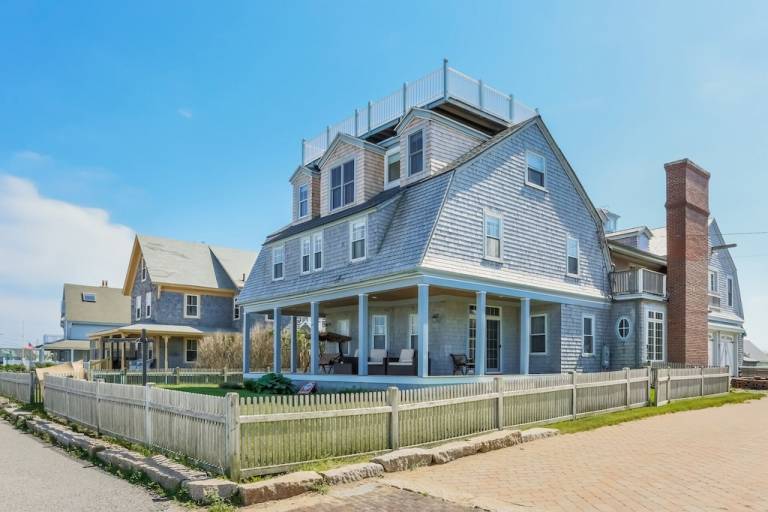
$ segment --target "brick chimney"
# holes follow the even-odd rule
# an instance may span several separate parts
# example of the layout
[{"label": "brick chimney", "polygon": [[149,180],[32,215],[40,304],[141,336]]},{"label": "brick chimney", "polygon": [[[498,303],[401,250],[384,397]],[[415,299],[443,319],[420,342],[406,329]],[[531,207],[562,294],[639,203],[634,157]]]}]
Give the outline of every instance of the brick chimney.
[{"label": "brick chimney", "polygon": [[665,164],[667,198],[666,202],[667,222],[667,285],[669,298],[667,318],[667,354],[669,362],[707,365],[708,359],[708,286],[708,222],[709,212],[708,191],[710,174],[688,158]]}]

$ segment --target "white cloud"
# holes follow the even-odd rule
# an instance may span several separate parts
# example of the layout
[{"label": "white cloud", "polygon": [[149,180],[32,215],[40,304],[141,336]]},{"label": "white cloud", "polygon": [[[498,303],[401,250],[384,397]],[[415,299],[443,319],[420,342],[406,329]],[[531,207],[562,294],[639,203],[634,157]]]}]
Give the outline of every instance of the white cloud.
[{"label": "white cloud", "polygon": [[[11,305],[0,309],[0,332],[4,333],[0,343],[20,337],[21,320],[27,325],[26,334],[34,340],[44,333],[58,332],[58,305],[51,310],[50,303],[59,304],[62,283],[69,282],[98,285],[104,278],[113,286],[121,286],[132,244],[134,233],[129,227],[112,223],[108,212],[102,209],[86,207],[42,196],[33,182],[15,176],[0,174],[0,304]],[[43,312],[35,306],[36,302],[48,305]]]},{"label": "white cloud", "polygon": [[13,160],[31,163],[47,163],[51,162],[51,158],[49,156],[30,150],[22,150],[24,151],[19,151],[13,154]]},{"label": "white cloud", "polygon": [[187,108],[180,108],[176,111],[180,116],[186,118],[186,119],[190,119],[194,116],[191,110]]}]

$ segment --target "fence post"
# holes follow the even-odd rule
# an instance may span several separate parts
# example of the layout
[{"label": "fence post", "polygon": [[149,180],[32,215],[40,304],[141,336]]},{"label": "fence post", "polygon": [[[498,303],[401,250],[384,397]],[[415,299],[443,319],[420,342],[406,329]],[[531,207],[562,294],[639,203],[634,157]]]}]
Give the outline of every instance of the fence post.
[{"label": "fence post", "polygon": [[174,370],[173,374],[174,376],[174,383],[175,385],[179,385],[180,383],[180,368],[178,367],[177,366]]},{"label": "fence post", "polygon": [[503,383],[503,379],[499,376],[494,377],[495,390],[497,393],[497,428],[500,430],[504,428],[504,408]]},{"label": "fence post", "polygon": [[670,390],[671,386],[671,372],[668,368],[666,378],[666,401],[668,404],[671,400]]},{"label": "fence post", "polygon": [[223,382],[226,383],[227,381],[227,377],[228,377],[227,373],[227,369],[226,367],[222,370],[222,374]]},{"label": "fence post", "polygon": [[400,393],[397,387],[387,387],[387,397],[388,403],[391,407],[390,422],[390,448],[394,450],[399,449],[399,420],[398,415]]},{"label": "fence post", "polygon": [[630,368],[628,367],[624,367],[626,382],[626,407],[629,408],[631,404],[631,387],[630,372]]},{"label": "fence post", "polygon": [[703,365],[700,369],[700,380],[701,378],[700,387],[700,395],[701,397],[705,396],[704,393],[704,387],[705,389],[704,382],[704,368]]},{"label": "fence post", "polygon": [[[659,383],[659,373],[658,369],[650,369],[653,377],[653,387],[655,391],[655,396],[652,405],[658,407],[660,390]],[[650,394],[649,399],[650,401]]]},{"label": "fence post", "polygon": [[36,374],[35,370],[30,370],[30,378],[29,383],[30,381],[29,390],[29,403],[34,405],[35,401],[36,379]]},{"label": "fence post", "polygon": [[100,389],[101,385],[104,381],[104,379],[98,379],[95,381],[96,385],[96,430],[97,434],[101,435],[100,425],[101,427],[100,414],[100,401],[101,403],[100,394]]},{"label": "fence post", "polygon": [[121,384],[125,385],[126,383],[127,385],[127,369],[123,368],[121,374]]},{"label": "fence post", "polygon": [[241,473],[241,458],[240,451],[241,431],[239,409],[239,395],[236,393],[226,393],[225,432],[225,470],[232,481],[239,482]]},{"label": "fence post", "polygon": [[652,370],[650,364],[646,367],[647,369],[647,403],[650,407],[651,403],[651,399],[652,377]]},{"label": "fence post", "polygon": [[151,398],[153,383],[148,383],[144,386],[145,404],[145,409],[144,413],[145,417],[145,441],[147,446],[151,446],[152,444],[151,412]]},{"label": "fence post", "polygon": [[574,370],[571,371],[572,383],[572,414],[574,420],[577,416],[577,372]]}]

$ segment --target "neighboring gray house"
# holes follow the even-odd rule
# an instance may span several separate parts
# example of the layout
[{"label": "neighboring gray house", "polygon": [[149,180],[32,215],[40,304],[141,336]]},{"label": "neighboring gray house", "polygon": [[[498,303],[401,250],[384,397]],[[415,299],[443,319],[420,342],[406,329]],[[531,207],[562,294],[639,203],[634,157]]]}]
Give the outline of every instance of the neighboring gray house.
[{"label": "neighboring gray house", "polygon": [[61,317],[60,324],[63,330],[63,338],[38,346],[52,353],[54,360],[59,361],[89,360],[89,336],[94,332],[103,330],[107,328],[120,326],[130,321],[130,299],[122,294],[122,290],[118,288],[109,288],[104,280],[101,286],[90,286],[74,284],[64,284],[61,305]]},{"label": "neighboring gray house", "polygon": [[[191,242],[138,235],[135,240],[122,293],[127,300],[130,324],[91,334],[91,348],[95,359],[105,359],[110,368],[125,368],[140,358],[140,346],[134,341],[144,329],[151,340],[150,357],[156,369],[195,366],[199,344],[204,337],[217,332],[226,333],[240,332],[242,328],[242,310],[236,300],[258,253]],[[125,338],[131,339],[129,343],[119,342]]]},{"label": "neighboring gray house", "polygon": [[[348,383],[409,384],[456,382],[452,375],[464,372],[463,359],[474,363],[473,380],[487,375],[599,371],[666,361],[707,363],[706,331],[686,333],[687,303],[707,301],[703,276],[699,287],[678,287],[674,311],[667,312],[666,271],[671,263],[679,274],[699,275],[685,262],[706,258],[706,249],[694,243],[678,247],[671,261],[651,249],[648,241],[662,237],[646,228],[616,231],[617,214],[596,209],[540,116],[503,94],[444,65],[443,69],[403,86],[402,91],[369,105],[317,137],[303,142],[302,163],[290,178],[292,193],[292,220],[267,238],[239,299],[246,311],[271,315],[274,319],[308,317],[311,328],[311,380]],[[677,229],[701,228],[682,213],[695,210],[698,219],[708,214],[708,175],[688,160],[667,164],[668,214]],[[725,250],[714,252],[712,266],[731,264],[721,271],[721,309],[711,315],[712,330],[739,329],[742,316],[735,270]],[[276,349],[274,365],[296,380],[307,380],[293,358],[284,362]],[[331,365],[326,354],[334,345],[320,345],[322,337],[352,340],[339,344],[344,357]],[[712,340],[713,362],[723,363],[730,355]],[[668,315],[681,336],[667,343]],[[732,300],[735,306],[725,306],[727,286]]]}]

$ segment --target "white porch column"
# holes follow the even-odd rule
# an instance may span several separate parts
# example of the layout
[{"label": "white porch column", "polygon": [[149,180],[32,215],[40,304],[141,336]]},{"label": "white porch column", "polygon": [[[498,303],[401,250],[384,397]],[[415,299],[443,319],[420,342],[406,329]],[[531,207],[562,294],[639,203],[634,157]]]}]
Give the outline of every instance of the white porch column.
[{"label": "white porch column", "polygon": [[166,371],[168,368],[168,360],[169,340],[169,336],[163,336],[163,345],[164,349],[163,351],[164,363],[163,367]]},{"label": "white porch column", "polygon": [[282,373],[282,360],[281,356],[282,336],[282,315],[280,307],[275,307],[273,311],[273,317],[274,321],[273,326],[273,373]]},{"label": "white porch column", "polygon": [[[250,373],[251,339],[250,332],[252,328],[252,316],[250,319],[247,311],[243,311],[243,318],[242,322],[243,328],[243,373]],[[167,341],[166,339],[166,353],[167,351]],[[166,365],[167,363],[167,356],[166,358]]]},{"label": "white porch column", "polygon": [[70,349],[70,362],[75,362],[75,351],[74,349]]},{"label": "white porch column", "polygon": [[368,313],[368,294],[358,294],[358,375],[368,375],[369,342]]},{"label": "white porch column", "polygon": [[299,355],[298,350],[298,341],[297,324],[297,320],[296,316],[290,316],[290,358],[291,356],[290,365],[290,373],[296,373],[298,366]]},{"label": "white porch column", "polygon": [[487,338],[486,333],[487,329],[486,314],[486,291],[480,291],[476,293],[477,297],[476,302],[476,327],[475,350],[475,375],[485,375],[486,371],[486,358]]},{"label": "white porch column", "polygon": [[529,374],[530,349],[530,298],[521,298],[520,319],[520,374]]},{"label": "white porch column", "polygon": [[418,302],[417,306],[418,310],[418,377],[426,377],[429,373],[428,363],[429,359],[428,355],[429,345],[429,284],[418,284]]},{"label": "white porch column", "polygon": [[319,374],[319,303],[315,301],[310,303],[311,331],[310,363],[310,374]]}]

